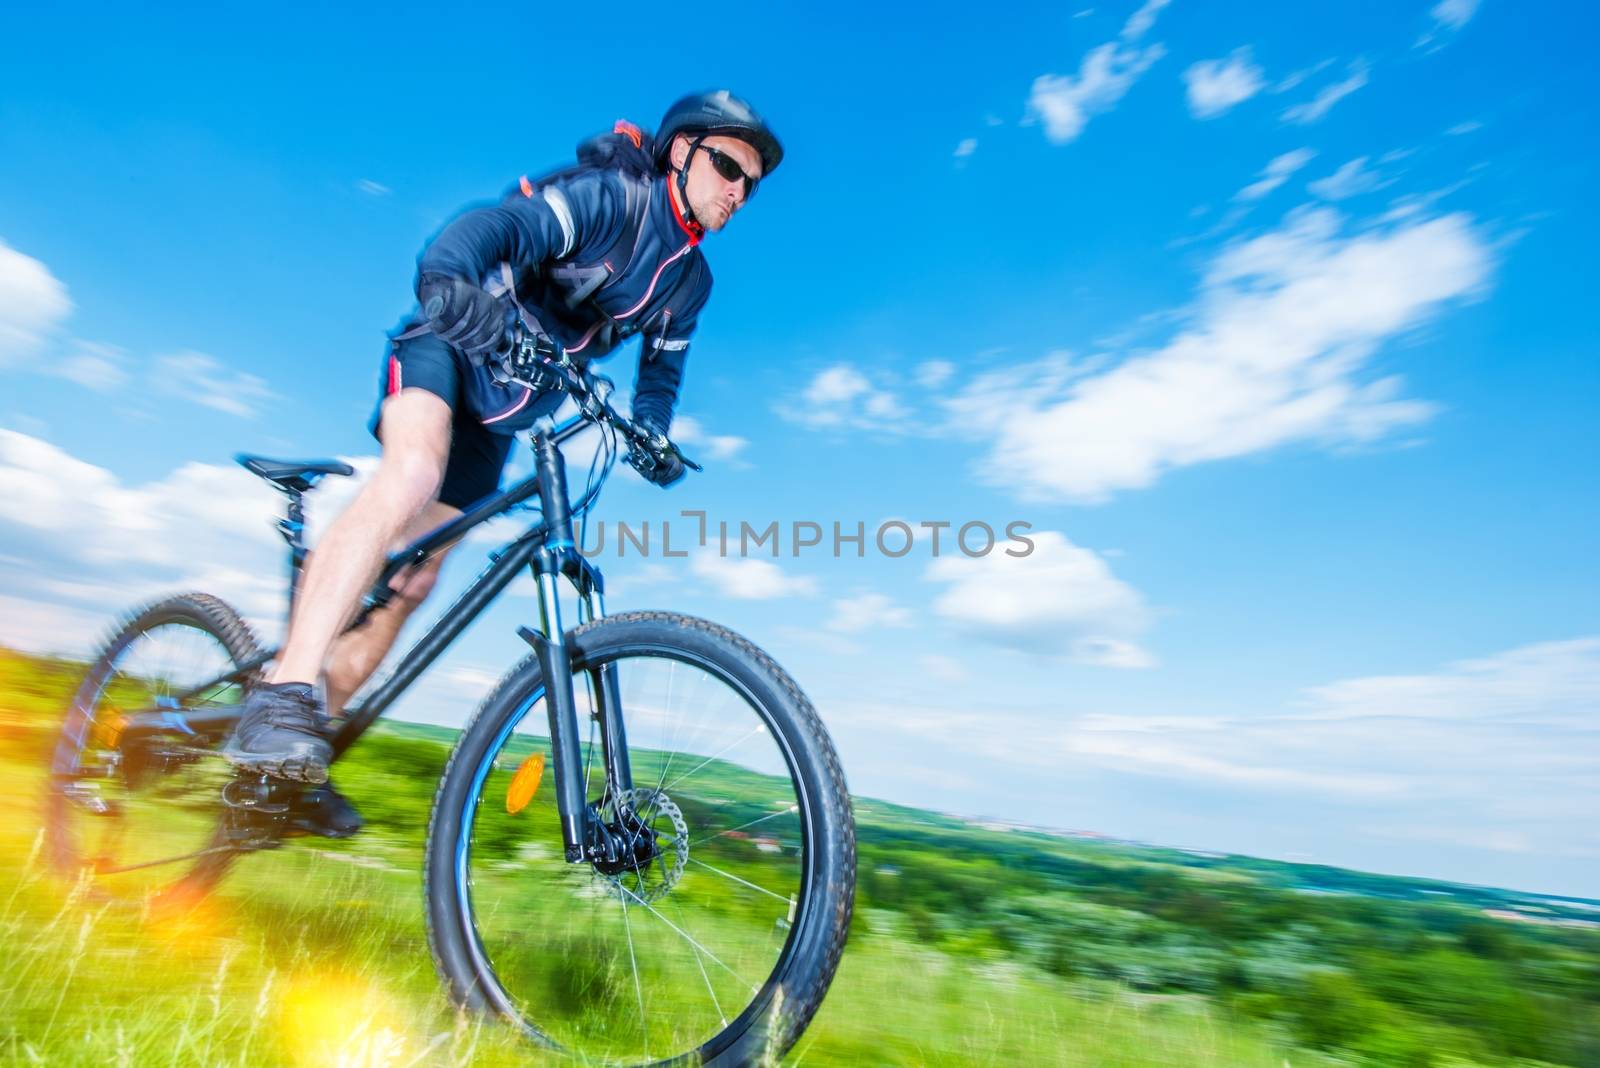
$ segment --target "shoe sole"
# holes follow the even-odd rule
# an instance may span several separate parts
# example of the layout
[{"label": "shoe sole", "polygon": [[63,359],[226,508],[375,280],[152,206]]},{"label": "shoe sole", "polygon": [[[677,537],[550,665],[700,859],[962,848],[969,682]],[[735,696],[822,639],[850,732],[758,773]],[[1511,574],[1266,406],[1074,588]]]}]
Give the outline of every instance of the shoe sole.
[{"label": "shoe sole", "polygon": [[219,754],[234,767],[275,778],[312,784],[321,784],[327,782],[329,776],[327,762],[313,760],[303,756],[269,757],[237,752],[224,749]]}]

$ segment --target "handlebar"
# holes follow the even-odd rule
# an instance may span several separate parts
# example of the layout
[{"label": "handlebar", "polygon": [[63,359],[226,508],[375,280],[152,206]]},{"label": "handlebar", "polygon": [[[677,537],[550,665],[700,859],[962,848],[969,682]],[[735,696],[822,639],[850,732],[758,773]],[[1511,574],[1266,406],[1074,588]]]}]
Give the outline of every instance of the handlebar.
[{"label": "handlebar", "polygon": [[699,472],[704,468],[687,457],[675,443],[621,414],[610,403],[609,398],[616,388],[613,381],[576,364],[559,348],[552,350],[545,339],[532,333],[518,320],[508,333],[508,347],[502,351],[504,359],[516,370],[550,377],[553,385],[572,398],[581,414],[555,430],[553,435],[558,442],[579,431],[585,423],[593,422],[609,426],[622,435],[632,447],[643,451],[658,463],[673,455],[687,468]]}]

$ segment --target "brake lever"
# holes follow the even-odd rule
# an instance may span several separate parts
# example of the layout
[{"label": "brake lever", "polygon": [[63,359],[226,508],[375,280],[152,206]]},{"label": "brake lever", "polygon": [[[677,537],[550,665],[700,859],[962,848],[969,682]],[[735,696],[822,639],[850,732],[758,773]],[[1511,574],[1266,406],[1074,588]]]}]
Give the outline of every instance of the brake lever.
[{"label": "brake lever", "polygon": [[703,472],[703,467],[697,463],[688,458],[677,445],[669,440],[668,444],[672,452],[685,467],[696,472]]},{"label": "brake lever", "polygon": [[614,381],[606,376],[582,370],[567,362],[547,361],[548,367],[566,379],[567,391],[574,399],[583,413],[591,418],[604,418],[609,422],[627,429],[629,438],[641,439],[653,453],[674,455],[689,471],[704,472],[703,466],[689,458],[676,443],[662,435],[652,435],[644,432],[611,407],[609,400],[615,389]]}]

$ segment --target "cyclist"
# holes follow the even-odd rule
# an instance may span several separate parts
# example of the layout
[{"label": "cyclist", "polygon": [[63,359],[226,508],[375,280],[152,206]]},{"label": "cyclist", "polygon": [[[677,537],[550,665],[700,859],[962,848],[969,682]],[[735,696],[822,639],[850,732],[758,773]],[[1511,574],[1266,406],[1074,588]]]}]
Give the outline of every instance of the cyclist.
[{"label": "cyclist", "polygon": [[[325,785],[331,753],[327,709],[340,709],[385,657],[402,625],[435,585],[443,552],[395,578],[392,599],[346,633],[388,550],[444,522],[497,489],[514,432],[558,407],[563,396],[527,367],[508,366],[502,350],[511,314],[548,347],[585,364],[636,333],[642,337],[632,417],[663,440],[670,426],[690,340],[712,284],[699,246],[704,234],[721,230],[783,158],[782,146],[767,123],[741,98],[721,90],[684,97],[668,109],[653,139],[627,122],[580,148],[580,166],[534,182],[524,177],[499,205],[466,211],[443,228],[418,257],[417,312],[391,340],[372,428],[382,447],[375,474],[310,555],[286,639],[268,679],[252,687],[224,755],[237,766],[277,777]],[[297,821],[306,830],[342,837],[360,827],[360,818],[342,795],[323,785],[304,792]],[[684,474],[678,458],[636,454],[631,461],[652,481],[667,486]]]}]

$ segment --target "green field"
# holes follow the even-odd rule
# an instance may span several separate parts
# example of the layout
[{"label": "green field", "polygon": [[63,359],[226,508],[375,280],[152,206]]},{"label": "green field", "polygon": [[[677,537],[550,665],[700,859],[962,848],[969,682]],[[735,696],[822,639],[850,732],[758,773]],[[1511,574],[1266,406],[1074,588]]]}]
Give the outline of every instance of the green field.
[{"label": "green field", "polygon": [[[1600,912],[1594,903],[1057,836],[1039,831],[985,829],[953,817],[859,799],[860,885],[850,945],[821,1014],[784,1063],[815,1065],[1331,1066],[1600,1065]],[[280,850],[244,857],[213,898],[189,914],[167,915],[106,903],[49,875],[39,860],[38,785],[51,730],[80,666],[0,651],[0,1062],[57,1065],[437,1065],[550,1063],[498,1023],[455,1014],[442,995],[423,934],[420,868],[425,819],[452,734],[439,728],[389,724],[362,741],[335,776],[369,819],[363,835],[344,843],[293,841]],[[733,792],[758,790],[755,778],[728,785]]]}]

